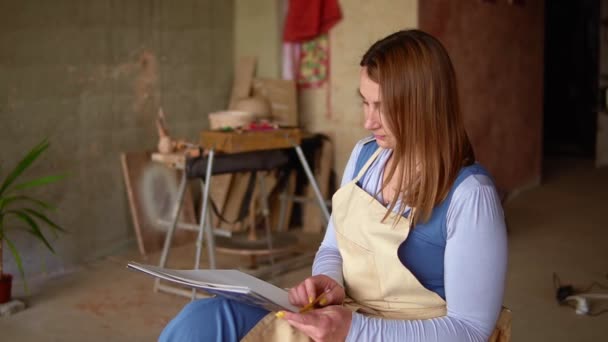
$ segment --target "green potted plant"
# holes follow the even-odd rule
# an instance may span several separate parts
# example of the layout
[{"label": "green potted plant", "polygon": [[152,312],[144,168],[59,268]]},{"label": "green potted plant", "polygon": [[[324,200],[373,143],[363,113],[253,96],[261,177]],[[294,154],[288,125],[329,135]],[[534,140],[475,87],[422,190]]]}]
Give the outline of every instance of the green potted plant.
[{"label": "green potted plant", "polygon": [[27,286],[25,282],[25,274],[20,254],[15,245],[8,236],[8,229],[23,229],[40,241],[54,254],[54,250],[40,228],[40,223],[47,225],[55,236],[59,232],[64,232],[64,229],[56,224],[46,216],[45,211],[54,210],[54,207],[40,200],[25,194],[25,190],[55,182],[64,176],[47,176],[24,182],[17,182],[23,173],[49,146],[49,142],[45,139],[26,154],[24,158],[17,164],[15,168],[0,180],[0,304],[7,302],[11,299],[12,275],[3,273],[3,247],[5,242],[12,255],[24,281],[24,285],[27,292]]}]

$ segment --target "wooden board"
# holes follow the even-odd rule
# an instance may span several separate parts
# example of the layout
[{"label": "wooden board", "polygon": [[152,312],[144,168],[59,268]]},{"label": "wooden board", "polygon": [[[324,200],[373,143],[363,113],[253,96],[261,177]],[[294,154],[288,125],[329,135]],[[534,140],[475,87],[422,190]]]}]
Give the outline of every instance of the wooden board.
[{"label": "wooden board", "polygon": [[258,78],[253,80],[253,96],[262,96],[268,99],[271,105],[272,111],[272,120],[277,122],[282,126],[288,126],[295,127],[299,126],[299,120],[297,106],[297,94],[294,80],[268,79]]},{"label": "wooden board", "polygon": [[256,58],[248,56],[249,57],[241,57],[236,65],[235,70],[233,85],[229,104],[228,109],[234,109],[235,103],[240,99],[248,97],[250,95],[253,78],[255,74],[256,64]]},{"label": "wooden board", "polygon": [[[329,195],[329,187],[331,168],[333,164],[333,145],[328,139],[323,140],[321,149],[315,156],[315,166],[314,175],[319,187],[319,189],[324,199],[328,199]],[[326,223],[320,208],[312,186],[307,185],[304,192],[308,200],[303,207],[302,214],[302,221],[303,231],[309,233],[321,233],[323,230]]]},{"label": "wooden board", "polygon": [[157,162],[164,164],[170,168],[183,170],[185,168],[186,156],[182,153],[163,153],[155,152],[151,154],[151,160]]},{"label": "wooden board", "polygon": [[206,130],[201,132],[201,138],[200,145],[206,148],[214,148],[218,151],[229,153],[236,153],[274,149],[289,148],[293,147],[293,143],[299,144],[301,140],[301,131],[296,128],[282,128],[278,129],[265,131],[237,131],[227,132]]},{"label": "wooden board", "polygon": [[[282,231],[286,231],[289,229],[289,225],[293,209],[294,202],[291,200],[286,200],[285,209],[285,221],[283,226],[279,228],[280,206],[280,192],[274,194],[275,196],[271,197],[270,203],[270,207],[271,227],[276,230]],[[296,188],[296,180],[297,174],[296,170],[292,170],[288,177],[287,183],[285,186],[285,194],[288,196],[294,196]]]},{"label": "wooden board", "polygon": [[[210,196],[217,209],[219,213],[223,213],[230,189],[233,177],[233,174],[225,174],[219,175],[212,176],[211,181],[210,192]],[[221,221],[219,217],[215,215],[215,214],[212,210],[212,220],[214,227],[220,227],[227,228]]]},{"label": "wooden board", "polygon": [[[145,213],[142,186],[142,179],[146,170],[159,164],[152,161],[150,152],[129,152],[121,154],[121,159],[123,175],[131,213],[133,225],[140,253],[146,258],[149,254],[162,249],[167,229],[169,228],[158,224],[158,222],[150,222],[153,220]],[[196,224],[196,221],[191,191],[187,187],[184,199],[180,219],[181,222],[192,224]],[[173,239],[173,245],[181,245],[195,240],[196,236],[196,232],[177,229]],[[155,197],[149,200],[166,203],[168,198],[170,198],[170,193],[162,192],[163,184],[158,184],[159,186],[154,188],[162,191],[153,192]],[[178,185],[180,175],[176,170],[172,170]],[[167,204],[172,206],[172,203]]]},{"label": "wooden board", "polygon": [[[227,195],[222,214],[226,220],[233,221],[237,219],[242,203],[243,197],[246,192],[251,173],[235,173],[230,175],[232,176],[232,181]],[[233,224],[221,222],[221,226],[231,230],[237,231],[242,229],[242,222],[237,222]]]}]

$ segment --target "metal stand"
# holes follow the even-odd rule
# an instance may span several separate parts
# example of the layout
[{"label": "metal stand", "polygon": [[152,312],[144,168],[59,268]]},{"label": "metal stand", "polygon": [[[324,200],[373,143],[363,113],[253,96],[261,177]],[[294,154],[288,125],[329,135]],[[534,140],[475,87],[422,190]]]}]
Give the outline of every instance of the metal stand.
[{"label": "metal stand", "polygon": [[309,182],[312,187],[317,198],[318,203],[320,208],[324,215],[325,220],[325,224],[328,224],[330,219],[330,215],[324,200],[317,183],[311,170],[307,162],[303,152],[300,145],[296,144],[292,142],[293,146],[295,149],[301,164],[307,176]]}]

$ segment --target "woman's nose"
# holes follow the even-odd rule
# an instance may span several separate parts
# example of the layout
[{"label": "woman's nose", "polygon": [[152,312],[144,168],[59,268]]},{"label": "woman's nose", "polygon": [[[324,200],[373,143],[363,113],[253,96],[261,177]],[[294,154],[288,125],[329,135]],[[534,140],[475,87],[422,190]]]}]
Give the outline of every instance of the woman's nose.
[{"label": "woman's nose", "polygon": [[373,130],[379,128],[381,125],[379,118],[378,111],[375,109],[371,108],[367,108],[366,110],[365,108],[365,115],[364,128],[368,130]]}]

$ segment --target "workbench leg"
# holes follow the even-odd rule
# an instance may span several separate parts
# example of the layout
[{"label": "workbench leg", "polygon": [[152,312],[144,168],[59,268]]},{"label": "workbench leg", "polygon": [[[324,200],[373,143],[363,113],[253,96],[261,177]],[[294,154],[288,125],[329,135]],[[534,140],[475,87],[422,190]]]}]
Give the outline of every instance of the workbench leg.
[{"label": "workbench leg", "polygon": [[[207,165],[204,184],[201,182],[203,200],[202,198],[200,221],[196,245],[195,269],[199,269],[203,238],[205,228],[209,220],[207,219],[209,202],[209,192],[211,181],[211,177],[214,158],[214,149],[210,149],[207,159]],[[211,269],[215,269],[215,258],[211,258],[209,261],[209,265]],[[192,300],[196,300],[196,289],[192,288]],[[213,238],[211,233],[206,236],[209,237]],[[211,227],[207,227],[207,231],[211,229]]]},{"label": "workbench leg", "polygon": [[317,183],[311,170],[307,162],[303,152],[300,146],[301,145],[293,144],[301,164],[303,168],[308,179],[309,183],[312,187],[317,198],[318,203],[321,210],[324,216],[326,225],[328,224],[330,219],[330,215],[324,200]]},{"label": "workbench leg", "polygon": [[[159,264],[159,267],[165,267],[168,255],[172,240],[179,218],[179,214],[180,214],[184,196],[187,184],[187,176],[185,171],[183,171],[180,184],[178,191],[177,197],[177,201],[173,209],[173,218],[172,223],[168,230],[166,234],[161,256]],[[154,286],[154,291],[158,291],[158,287],[160,283],[160,279],[156,278]]]},{"label": "workbench leg", "polygon": [[[260,173],[256,173],[258,180],[260,188],[260,197],[262,208],[262,213],[264,221],[265,227],[267,244],[269,249],[269,259],[272,268],[274,265],[274,260],[272,238],[272,232],[271,230],[269,212],[268,195],[266,191],[266,186],[264,176],[265,178],[266,174],[262,172],[258,172]],[[255,223],[253,228],[255,230]]]}]

